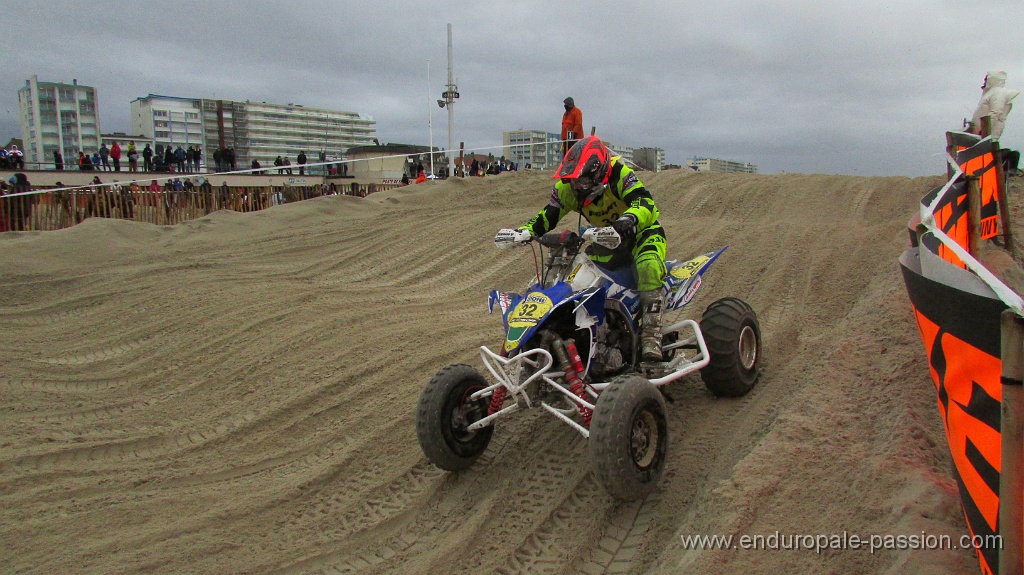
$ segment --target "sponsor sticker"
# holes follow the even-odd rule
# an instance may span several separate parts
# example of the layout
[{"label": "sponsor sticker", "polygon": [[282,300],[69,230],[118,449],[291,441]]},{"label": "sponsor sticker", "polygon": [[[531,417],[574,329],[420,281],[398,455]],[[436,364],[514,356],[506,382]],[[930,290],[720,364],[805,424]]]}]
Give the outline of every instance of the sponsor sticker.
[{"label": "sponsor sticker", "polygon": [[702,278],[698,276],[694,278],[692,283],[685,293],[682,300],[682,304],[689,303],[693,299],[696,294],[702,283]]},{"label": "sponsor sticker", "polygon": [[695,258],[683,264],[672,269],[670,273],[673,277],[681,279],[687,279],[693,276],[695,272],[699,270],[710,258],[703,255]]},{"label": "sponsor sticker", "polygon": [[532,293],[522,301],[508,314],[508,332],[504,347],[506,351],[510,351],[517,346],[525,333],[531,328],[537,325],[540,320],[553,308],[553,301],[543,293]]}]

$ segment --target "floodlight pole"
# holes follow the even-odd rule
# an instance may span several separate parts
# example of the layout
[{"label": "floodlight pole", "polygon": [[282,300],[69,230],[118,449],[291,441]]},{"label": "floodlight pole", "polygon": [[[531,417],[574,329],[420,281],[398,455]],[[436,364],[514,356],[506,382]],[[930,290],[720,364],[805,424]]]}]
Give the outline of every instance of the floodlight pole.
[{"label": "floodlight pole", "polygon": [[428,108],[428,119],[429,141],[430,173],[436,175],[434,164],[433,139],[432,136],[432,102],[430,102],[431,97],[430,74],[430,60],[427,59]]},{"label": "floodlight pole", "polygon": [[458,90],[453,78],[452,24],[447,24],[448,45],[448,82],[446,86],[446,90],[442,95],[444,99],[437,102],[443,108],[447,107],[448,117],[448,149],[446,154],[448,163],[448,170],[449,178],[454,172],[454,110],[453,105],[455,100],[459,98]]}]

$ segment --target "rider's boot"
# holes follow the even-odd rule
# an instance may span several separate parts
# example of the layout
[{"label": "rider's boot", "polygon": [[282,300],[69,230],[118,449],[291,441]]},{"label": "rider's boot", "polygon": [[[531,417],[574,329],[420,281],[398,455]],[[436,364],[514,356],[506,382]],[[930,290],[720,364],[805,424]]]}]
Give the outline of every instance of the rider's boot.
[{"label": "rider's boot", "polygon": [[660,289],[639,292],[643,312],[641,337],[642,357],[643,362],[661,362],[663,358],[661,346],[662,340],[662,318],[665,301],[664,291]]}]

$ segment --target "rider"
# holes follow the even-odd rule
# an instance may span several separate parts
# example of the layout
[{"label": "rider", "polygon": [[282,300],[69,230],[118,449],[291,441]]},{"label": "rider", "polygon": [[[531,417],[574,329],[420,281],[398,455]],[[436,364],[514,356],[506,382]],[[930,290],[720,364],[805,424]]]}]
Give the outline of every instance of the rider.
[{"label": "rider", "polygon": [[659,212],[651,195],[639,180],[635,172],[624,163],[619,156],[612,156],[606,145],[596,136],[588,136],[572,146],[554,175],[555,182],[549,202],[532,220],[517,229],[521,234],[516,240],[521,241],[549,232],[568,212],[577,211],[593,225],[601,227],[612,226],[622,238],[622,244],[613,251],[594,244],[587,249],[589,257],[604,268],[612,269],[635,264],[643,313],[641,339],[643,360],[649,362],[661,361],[661,322],[665,298],[662,288],[665,277],[666,235],[658,220]]}]

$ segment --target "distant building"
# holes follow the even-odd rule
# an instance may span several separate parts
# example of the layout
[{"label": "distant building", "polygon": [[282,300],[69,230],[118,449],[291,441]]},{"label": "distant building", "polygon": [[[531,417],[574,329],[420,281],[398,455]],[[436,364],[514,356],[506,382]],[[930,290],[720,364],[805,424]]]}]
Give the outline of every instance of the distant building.
[{"label": "distant building", "polygon": [[132,123],[131,132],[152,140],[154,152],[162,155],[166,147],[175,148],[180,145],[185,148],[196,145],[204,146],[204,133],[201,115],[201,99],[152,95],[146,97],[133,100],[130,105]]},{"label": "distant building", "polygon": [[556,168],[562,159],[560,140],[560,134],[536,130],[521,129],[503,132],[503,144],[506,148],[506,158],[525,169],[527,165],[534,169]]},{"label": "distant building", "polygon": [[39,82],[37,76],[32,76],[18,92],[21,125],[26,167],[32,169],[54,169],[53,154],[54,150],[61,150],[65,163],[77,161],[78,151],[95,152],[100,148],[100,124],[97,93],[95,88],[78,84],[76,79],[71,83]]},{"label": "distant building", "polygon": [[[422,162],[425,173],[430,174],[430,147],[424,146],[388,143],[384,145],[357,146],[348,149],[345,156],[348,161],[348,175],[357,178],[379,179],[385,183],[397,183],[401,181],[403,173],[414,179],[417,175],[416,165]],[[434,171],[439,172],[448,166],[443,152],[434,147]]]},{"label": "distant building", "polygon": [[263,166],[272,165],[277,156],[289,159],[294,169],[300,152],[305,152],[308,163],[317,163],[321,152],[329,160],[341,159],[348,148],[374,143],[375,123],[372,117],[353,112],[309,108],[294,104],[271,104],[260,102],[185,98],[150,94],[132,101],[132,131],[154,139],[154,147],[202,145],[205,164],[213,165],[212,153],[217,149],[232,148],[235,153],[236,167],[243,170],[256,158]]},{"label": "distant building", "polygon": [[636,149],[628,146],[622,146],[602,139],[606,145],[614,156],[620,156],[622,160],[626,162],[627,165],[635,167],[634,154]]},{"label": "distant building", "polygon": [[697,171],[719,172],[732,173],[758,173],[757,166],[748,163],[710,158],[700,158],[696,157],[688,162],[688,167]]},{"label": "distant building", "polygon": [[643,169],[649,170],[655,172],[660,172],[665,162],[665,154],[663,149],[657,148],[644,147],[635,149],[633,155],[633,160],[635,164]]}]

